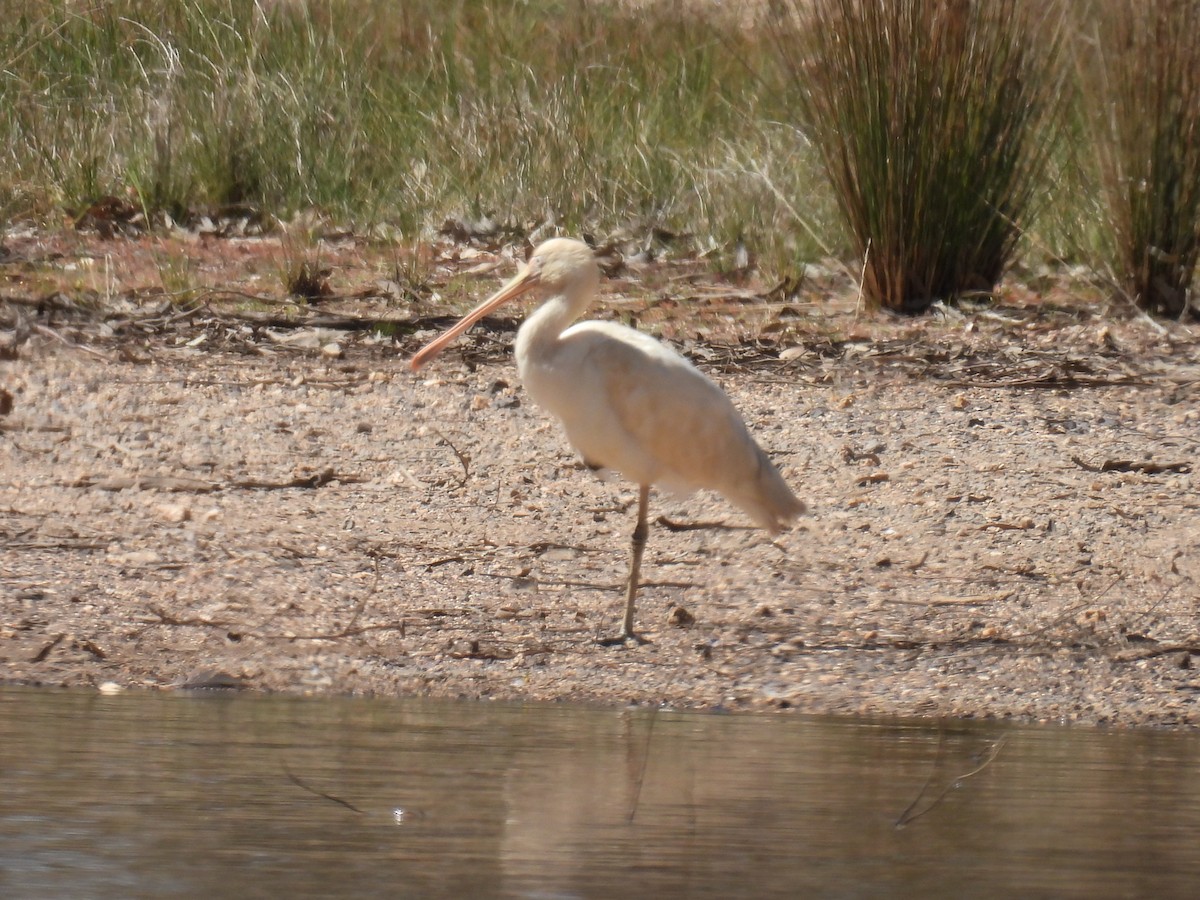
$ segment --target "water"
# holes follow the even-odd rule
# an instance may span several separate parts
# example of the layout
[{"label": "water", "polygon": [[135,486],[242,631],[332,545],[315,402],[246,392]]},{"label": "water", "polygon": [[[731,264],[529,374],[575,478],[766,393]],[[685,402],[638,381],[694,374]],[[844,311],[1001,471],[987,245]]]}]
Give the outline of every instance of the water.
[{"label": "water", "polygon": [[1200,735],[861,722],[784,716],[730,716],[532,706],[233,696],[105,695],[0,689],[0,897],[213,897],[939,897],[1192,897],[1200,895]]}]

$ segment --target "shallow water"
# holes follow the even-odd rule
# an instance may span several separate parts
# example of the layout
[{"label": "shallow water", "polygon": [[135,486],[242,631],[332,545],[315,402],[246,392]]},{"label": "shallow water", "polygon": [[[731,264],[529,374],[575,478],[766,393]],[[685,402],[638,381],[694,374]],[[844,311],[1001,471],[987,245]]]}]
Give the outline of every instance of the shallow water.
[{"label": "shallow water", "polygon": [[1200,882],[1200,735],[952,724],[939,727],[783,716],[764,717],[445,702],[144,694],[105,695],[0,689],[0,895],[7,897],[596,897],[1195,896]]}]

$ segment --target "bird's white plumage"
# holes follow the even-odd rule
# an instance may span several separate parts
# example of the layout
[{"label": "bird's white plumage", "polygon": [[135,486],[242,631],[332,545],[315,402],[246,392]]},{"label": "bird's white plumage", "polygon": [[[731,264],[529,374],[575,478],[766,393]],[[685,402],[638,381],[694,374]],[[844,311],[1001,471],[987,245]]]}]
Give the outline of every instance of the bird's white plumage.
[{"label": "bird's white plumage", "polygon": [[[728,397],[686,359],[647,335],[609,322],[585,322],[563,331],[554,354],[544,357],[518,351],[518,365],[523,384],[535,402],[561,419],[571,444],[590,463],[612,469],[636,484],[653,484],[678,495],[700,489],[714,490],[745,510],[761,526],[776,532],[789,510],[769,511],[755,496],[763,471],[762,454]],[[781,484],[766,486],[787,489]]]},{"label": "bird's white plumage", "polygon": [[646,488],[653,484],[681,494],[702,488],[717,491],[766,529],[776,533],[804,511],[804,506],[751,436],[740,415],[720,388],[674,350],[645,334],[614,323],[591,321],[572,324],[586,309],[598,286],[599,271],[591,250],[582,242],[556,238],[540,245],[517,277],[413,357],[412,368],[419,368],[487,312],[535,287],[549,297],[519,329],[514,352],[522,382],[535,402],[561,419],[569,440],[589,464],[615,470],[642,487],[626,611],[625,635],[632,635],[633,602],[645,533]]}]

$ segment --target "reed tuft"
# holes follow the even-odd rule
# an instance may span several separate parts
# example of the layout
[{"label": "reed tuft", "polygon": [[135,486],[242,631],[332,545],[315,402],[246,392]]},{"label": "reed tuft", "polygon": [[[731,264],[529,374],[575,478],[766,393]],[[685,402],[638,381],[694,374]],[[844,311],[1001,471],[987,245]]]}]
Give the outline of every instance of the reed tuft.
[{"label": "reed tuft", "polygon": [[1081,95],[1091,128],[1090,142],[1096,152],[1107,230],[1107,256],[1119,283],[1140,308],[1174,317],[1197,312],[1192,287],[1200,251],[1200,2],[1193,0],[1145,0],[1136,4],[1120,0],[1090,0],[1081,4],[1080,20],[1094,23],[1083,33],[1078,53]]},{"label": "reed tuft", "polygon": [[788,63],[803,124],[818,150],[863,267],[863,291],[868,302],[903,312],[921,312],[936,300],[953,301],[970,292],[990,292],[1013,257],[1021,229],[1044,194],[1042,176],[1053,147],[1054,117],[1064,84],[1056,66],[1063,35],[1061,11],[1025,0],[888,0],[793,0],[788,16],[777,20],[776,34]]}]

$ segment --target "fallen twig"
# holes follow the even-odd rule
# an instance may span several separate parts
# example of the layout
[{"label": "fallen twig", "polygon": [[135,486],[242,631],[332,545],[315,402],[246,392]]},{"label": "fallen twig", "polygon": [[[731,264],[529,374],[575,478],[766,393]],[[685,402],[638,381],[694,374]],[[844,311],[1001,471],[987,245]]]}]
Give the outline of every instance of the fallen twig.
[{"label": "fallen twig", "polygon": [[342,483],[361,483],[368,480],[359,476],[335,472],[333,469],[325,469],[320,472],[305,476],[299,476],[283,482],[277,482],[254,479],[237,480],[227,483],[233,487],[254,490],[275,490],[297,488],[318,488],[335,481]]},{"label": "fallen twig", "polygon": [[91,541],[82,539],[76,540],[46,540],[35,540],[19,542],[5,542],[5,548],[11,550],[104,550],[113,544],[112,540]]},{"label": "fallen twig", "polygon": [[1011,597],[1016,591],[1011,590],[990,594],[984,594],[958,597],[945,595],[936,595],[924,600],[904,600],[892,597],[885,598],[887,602],[900,605],[925,606],[977,605],[1002,602]]},{"label": "fallen twig", "polygon": [[85,345],[74,343],[62,335],[50,328],[39,324],[35,324],[31,326],[31,329],[44,336],[49,337],[60,342],[69,348],[82,351],[97,357],[108,362],[113,362],[112,356]]},{"label": "fallen twig", "polygon": [[656,519],[656,523],[663,526],[672,532],[684,532],[698,530],[752,530],[754,526],[730,525],[720,521],[704,521],[688,523],[677,522],[665,516],[660,516]]},{"label": "fallen twig", "polygon": [[1200,643],[1172,643],[1159,645],[1151,648],[1123,650],[1114,654],[1113,659],[1120,662],[1127,662],[1145,660],[1175,653],[1187,653],[1191,655],[1200,655]]},{"label": "fallen twig", "polygon": [[286,481],[273,481],[257,479],[242,479],[225,482],[216,482],[177,476],[137,475],[122,475],[102,477],[85,476],[70,483],[70,487],[91,487],[107,491],[135,489],[180,493],[209,493],[231,488],[252,490],[315,489],[336,481],[340,483],[361,483],[367,480],[359,476],[336,472],[332,468],[308,475],[299,475]]},{"label": "fallen twig", "polygon": [[64,638],[66,634],[60,633],[56,635],[33,656],[30,661],[36,663],[42,662],[47,658],[49,654]]},{"label": "fallen twig", "polygon": [[91,487],[105,491],[118,491],[130,489],[153,490],[172,493],[207,493],[220,490],[222,486],[218,483],[185,477],[171,476],[131,475],[119,475],[103,477],[84,476],[70,483],[70,487]]},{"label": "fallen twig", "polygon": [[984,531],[991,529],[995,529],[999,531],[1010,530],[1029,530],[1035,527],[1034,522],[1030,519],[1024,519],[1016,523],[1002,522],[993,522],[980,526],[979,530]]},{"label": "fallen twig", "polygon": [[450,448],[458,460],[463,470],[463,475],[456,485],[459,488],[465,486],[470,476],[468,459],[444,433],[437,429],[431,426],[431,430],[441,438]]},{"label": "fallen twig", "polygon": [[167,612],[157,605],[148,605],[148,610],[160,620],[154,624],[160,624],[177,627],[203,627],[226,628],[236,628],[244,634],[248,632],[235,623],[212,620],[198,617],[180,618]]},{"label": "fallen twig", "polygon": [[1189,474],[1192,470],[1192,463],[1186,461],[1171,463],[1158,463],[1151,461],[1119,460],[1106,460],[1098,465],[1090,463],[1073,454],[1070,458],[1075,464],[1088,471],[1097,473],[1110,472],[1134,472],[1150,475],[1168,473]]}]

